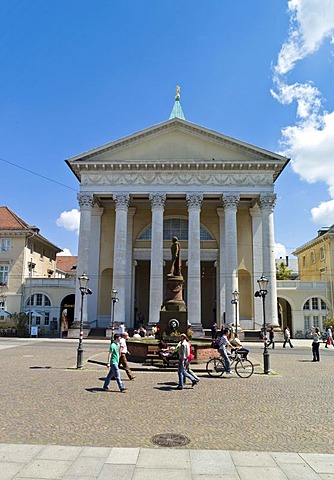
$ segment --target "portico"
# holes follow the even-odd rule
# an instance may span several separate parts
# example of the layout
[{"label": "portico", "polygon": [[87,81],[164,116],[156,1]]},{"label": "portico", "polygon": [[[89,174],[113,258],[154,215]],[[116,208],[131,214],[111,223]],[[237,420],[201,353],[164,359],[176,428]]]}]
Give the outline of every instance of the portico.
[{"label": "portico", "polygon": [[[278,325],[277,318],[273,215],[276,199],[273,184],[289,159],[191,123],[176,114],[169,120],[69,159],[68,164],[81,183],[78,197],[81,214],[80,236],[78,258],[78,276],[84,268],[94,284],[93,295],[88,298],[87,321],[97,320],[99,325],[107,327],[110,322],[111,309],[110,292],[113,287],[117,288],[119,301],[115,309],[115,323],[126,321],[126,326],[134,326],[139,312],[145,316],[145,323],[157,324],[164,295],[164,282],[170,261],[170,245],[172,236],[177,236],[182,246],[182,271],[185,281],[184,299],[187,306],[188,318],[193,326],[209,328],[215,319],[219,325],[234,321],[232,291],[239,290],[239,323],[242,328],[260,328],[262,318],[253,299],[257,280],[263,273],[269,280],[270,284],[267,306],[268,324]],[[182,112],[178,96],[173,111]],[[76,306],[75,318],[79,318]]]}]

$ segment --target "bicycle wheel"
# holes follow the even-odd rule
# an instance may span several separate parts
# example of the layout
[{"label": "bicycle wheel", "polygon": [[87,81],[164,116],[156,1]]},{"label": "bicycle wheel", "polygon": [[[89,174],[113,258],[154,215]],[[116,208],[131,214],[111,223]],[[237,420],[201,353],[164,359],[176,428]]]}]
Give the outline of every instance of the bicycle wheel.
[{"label": "bicycle wheel", "polygon": [[215,357],[209,360],[206,365],[206,370],[210,377],[218,377],[222,376],[225,370],[225,368],[224,364],[220,359]]},{"label": "bicycle wheel", "polygon": [[241,359],[236,363],[235,368],[235,370],[238,376],[242,378],[247,378],[251,376],[253,374],[254,370],[254,366],[250,360],[246,359]]}]

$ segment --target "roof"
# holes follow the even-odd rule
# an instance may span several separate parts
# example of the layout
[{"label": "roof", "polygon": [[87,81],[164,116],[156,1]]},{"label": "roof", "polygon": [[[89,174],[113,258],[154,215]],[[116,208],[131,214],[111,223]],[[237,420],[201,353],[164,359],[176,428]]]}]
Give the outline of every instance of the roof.
[{"label": "roof", "polygon": [[56,269],[68,273],[75,273],[76,269],[72,267],[76,267],[78,258],[77,256],[57,255],[56,258]]},{"label": "roof", "polygon": [[299,247],[294,251],[291,253],[294,255],[298,255],[302,253],[304,251],[317,244],[321,243],[329,237],[332,238],[334,234],[334,224],[330,227],[323,227],[319,230],[318,231],[318,236],[312,239],[306,243]]},{"label": "roof", "polygon": [[171,113],[169,119],[178,118],[183,119],[181,120],[186,120],[181,106],[180,99],[180,88],[178,85],[176,88],[176,93],[174,105]]},{"label": "roof", "polygon": [[19,232],[25,234],[33,235],[42,242],[47,244],[52,247],[58,252],[63,251],[58,247],[56,246],[43,236],[39,233],[39,229],[35,226],[30,225],[17,215],[11,210],[6,206],[0,206],[0,232],[3,233],[5,232],[11,234],[9,233]]}]

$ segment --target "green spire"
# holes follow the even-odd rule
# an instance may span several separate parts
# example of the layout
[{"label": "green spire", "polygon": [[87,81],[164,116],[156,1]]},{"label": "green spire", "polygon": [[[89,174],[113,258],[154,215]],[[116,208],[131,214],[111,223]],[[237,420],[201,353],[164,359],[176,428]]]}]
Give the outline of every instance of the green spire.
[{"label": "green spire", "polygon": [[176,92],[174,105],[171,113],[169,119],[178,118],[183,119],[181,120],[186,120],[181,106],[180,99],[180,86],[177,86],[176,88]]}]

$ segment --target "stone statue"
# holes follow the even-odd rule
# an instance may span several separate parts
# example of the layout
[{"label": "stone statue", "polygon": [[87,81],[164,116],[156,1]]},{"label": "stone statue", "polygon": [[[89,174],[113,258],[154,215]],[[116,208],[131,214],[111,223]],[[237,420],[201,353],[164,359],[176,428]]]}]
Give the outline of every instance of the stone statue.
[{"label": "stone statue", "polygon": [[167,275],[168,277],[181,276],[181,247],[177,237],[173,237],[172,240],[171,251],[172,259],[170,269],[168,274]]}]

